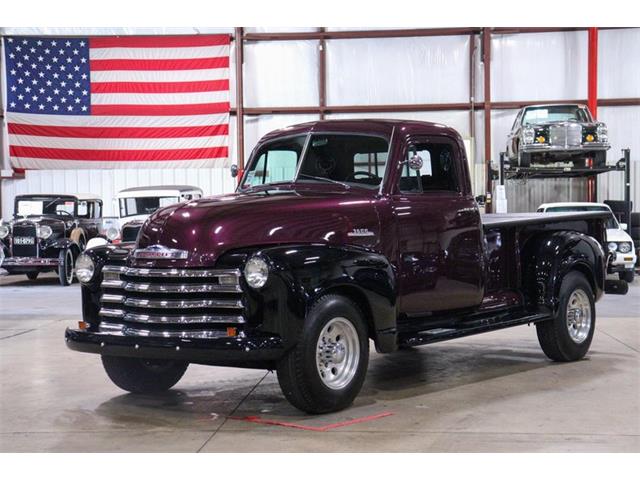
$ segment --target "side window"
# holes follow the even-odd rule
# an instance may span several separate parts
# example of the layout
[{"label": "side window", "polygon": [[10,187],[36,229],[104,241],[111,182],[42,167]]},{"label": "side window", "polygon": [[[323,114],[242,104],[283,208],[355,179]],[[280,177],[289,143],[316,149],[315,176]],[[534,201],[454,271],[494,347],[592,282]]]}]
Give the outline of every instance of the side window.
[{"label": "side window", "polygon": [[268,150],[260,156],[253,171],[249,173],[247,180],[250,185],[259,185],[290,180],[294,177],[296,170],[298,158],[298,152],[291,150]]},{"label": "side window", "polygon": [[77,215],[78,217],[87,218],[89,217],[89,202],[85,201],[79,201],[77,205]]},{"label": "side window", "polygon": [[[456,182],[456,175],[454,165],[454,149],[450,143],[416,143],[409,146],[406,160],[402,165],[402,171],[398,186],[401,193],[420,193],[434,191],[460,191]],[[415,157],[419,157],[423,164],[419,170],[414,170],[409,167],[409,161]]]},{"label": "side window", "polygon": [[95,203],[94,201],[94,213],[93,218],[101,218],[102,214],[102,205],[101,203],[96,201]]}]

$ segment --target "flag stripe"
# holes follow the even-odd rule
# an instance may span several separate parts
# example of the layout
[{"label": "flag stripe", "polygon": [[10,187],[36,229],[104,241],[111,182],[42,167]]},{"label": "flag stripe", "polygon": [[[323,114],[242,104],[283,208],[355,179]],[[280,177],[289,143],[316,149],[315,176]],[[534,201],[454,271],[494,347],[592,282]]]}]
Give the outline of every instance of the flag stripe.
[{"label": "flag stripe", "polygon": [[113,82],[91,83],[91,93],[172,93],[193,92],[216,91],[229,91],[229,80],[225,79],[223,80],[195,81],[189,82]]},{"label": "flag stripe", "polygon": [[15,123],[8,123],[8,134],[51,137],[94,138],[167,138],[224,136],[228,135],[228,124],[217,124],[187,127],[84,127],[62,126],[32,125]]},{"label": "flag stripe", "polygon": [[167,70],[163,71],[133,71],[129,70],[113,71],[95,71],[91,72],[91,81],[94,82],[176,82],[199,81],[217,80],[229,78],[229,68],[217,68],[214,69],[171,71]]},{"label": "flag stripe", "polygon": [[229,111],[229,102],[220,102],[218,103],[209,103],[185,105],[98,105],[92,106],[91,114],[95,115],[130,115],[153,116],[198,115],[221,113]]},{"label": "flag stripe", "polygon": [[202,137],[164,138],[87,138],[53,137],[22,135],[9,135],[10,144],[19,147],[36,147],[50,149],[106,150],[157,150],[188,150],[226,146],[227,140],[225,136]]},{"label": "flag stripe", "polygon": [[209,46],[201,47],[160,48],[92,48],[89,50],[91,59],[95,60],[118,59],[172,59],[199,58],[222,57],[228,55],[229,46],[226,45],[213,47]]},{"label": "flag stripe", "polygon": [[217,34],[215,35],[163,36],[137,36],[115,37],[91,37],[89,46],[92,48],[108,48],[112,47],[149,48],[174,47],[189,47],[208,46],[229,45],[231,37],[227,34]]},{"label": "flag stripe", "polygon": [[228,95],[226,91],[218,91],[216,92],[197,92],[177,93],[169,95],[162,93],[115,93],[93,94],[91,98],[92,107],[107,105],[155,105],[159,106],[168,105],[187,105],[211,103],[220,103],[228,99]]},{"label": "flag stripe", "polygon": [[99,128],[126,127],[194,127],[228,124],[229,112],[206,115],[201,114],[169,117],[159,116],[126,116],[122,115],[102,116],[65,115],[63,116],[8,112],[12,114],[8,122],[30,125],[80,127],[95,127]]},{"label": "flag stripe", "polygon": [[39,158],[55,160],[110,161],[134,162],[145,161],[171,161],[210,158],[222,158],[228,156],[228,147],[199,148],[191,149],[163,150],[102,150],[47,148],[15,146],[11,145],[9,154],[14,157],[22,157]]},{"label": "flag stripe", "polygon": [[229,68],[229,57],[213,57],[211,58],[199,58],[177,59],[168,60],[164,59],[138,60],[90,60],[90,67],[92,71],[117,70],[155,71],[162,70],[193,70],[217,68]]},{"label": "flag stripe", "polygon": [[[226,159],[222,157],[197,159],[170,161],[146,161],[139,163],[133,162],[111,161],[96,161],[91,159],[73,160],[48,159],[25,157],[10,157],[15,164],[19,164],[21,169],[77,169],[82,168],[101,169],[142,168],[149,169],[158,168],[162,169],[175,168],[210,168],[214,165],[225,165]],[[85,164],[89,164],[88,168]]]}]

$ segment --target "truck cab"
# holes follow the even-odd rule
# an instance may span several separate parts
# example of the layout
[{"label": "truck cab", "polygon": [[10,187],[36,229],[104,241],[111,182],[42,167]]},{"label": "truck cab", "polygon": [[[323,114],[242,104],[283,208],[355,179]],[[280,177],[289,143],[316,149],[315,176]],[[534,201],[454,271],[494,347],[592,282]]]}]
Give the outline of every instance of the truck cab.
[{"label": "truck cab", "polygon": [[603,212],[482,216],[473,197],[464,146],[458,132],[445,126],[426,122],[391,120],[316,121],[268,133],[255,147],[235,193],[181,203],[157,211],[148,218],[132,250],[112,245],[89,250],[79,259],[78,276],[82,281],[83,323],[66,332],[67,345],[74,350],[100,354],[109,377],[123,389],[134,392],[159,391],[175,385],[190,363],[274,369],[286,399],[302,410],[318,414],[348,407],[360,390],[368,365],[370,339],[381,353],[519,325],[533,324],[545,355],[556,361],[578,360],[587,353],[595,327],[595,303],[605,291],[606,254],[603,249],[607,216]]}]

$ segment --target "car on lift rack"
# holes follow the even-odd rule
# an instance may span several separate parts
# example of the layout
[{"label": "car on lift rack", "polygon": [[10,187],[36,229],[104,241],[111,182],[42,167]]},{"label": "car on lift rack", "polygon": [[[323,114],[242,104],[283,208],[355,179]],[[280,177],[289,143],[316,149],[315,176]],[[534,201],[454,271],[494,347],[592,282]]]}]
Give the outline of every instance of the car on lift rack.
[{"label": "car on lift rack", "polygon": [[29,279],[35,280],[41,272],[57,271],[61,285],[66,286],[71,284],[73,280],[75,260],[89,241],[100,233],[101,227],[102,200],[92,195],[31,194],[15,196],[14,217],[10,222],[3,222],[0,226],[0,245],[4,258],[0,267],[9,274],[26,274]]},{"label": "car on lift rack", "polygon": [[166,391],[179,381],[190,363],[276,370],[282,392],[293,405],[309,413],[332,412],[349,406],[360,390],[367,370],[370,339],[380,353],[521,325],[534,324],[543,352],[554,361],[576,361],[586,356],[596,327],[595,302],[619,280],[605,280],[608,253],[603,250],[607,212],[481,215],[472,192],[464,144],[457,131],[439,124],[396,120],[329,120],[294,126],[267,134],[254,149],[236,192],[177,204],[155,211],[144,224],[133,250],[112,244],[87,250],[78,260],[77,274],[82,284],[82,322],[65,332],[68,348],[98,354],[110,379],[122,389],[137,393]]},{"label": "car on lift rack", "polygon": [[606,123],[595,121],[587,106],[579,104],[553,104],[551,105],[533,105],[522,108],[517,115],[507,141],[506,152],[510,165],[514,167],[549,166],[572,163],[573,168],[606,168],[606,152],[610,148]]},{"label": "car on lift rack", "polygon": [[608,273],[613,275],[617,273],[620,279],[629,283],[633,282],[635,274],[635,266],[637,258],[632,237],[627,232],[627,224],[624,223],[620,224],[609,206],[605,204],[585,202],[559,202],[555,203],[546,203],[539,206],[537,212],[549,213],[558,212],[591,212],[595,211],[606,212],[610,215],[606,225],[607,230],[606,235],[606,244],[607,248],[611,254],[608,266]]}]

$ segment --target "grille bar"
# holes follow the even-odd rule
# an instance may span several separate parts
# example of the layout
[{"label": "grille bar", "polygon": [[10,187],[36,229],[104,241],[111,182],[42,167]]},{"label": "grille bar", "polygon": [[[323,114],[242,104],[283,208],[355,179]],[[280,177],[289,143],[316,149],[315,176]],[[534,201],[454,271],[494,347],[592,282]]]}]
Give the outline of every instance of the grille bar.
[{"label": "grille bar", "polygon": [[211,278],[229,276],[240,277],[240,271],[236,269],[219,269],[215,270],[199,269],[156,269],[110,266],[105,266],[102,271],[106,272],[117,273],[122,275],[134,277],[175,278]]},{"label": "grille bar", "polygon": [[98,314],[103,317],[123,319],[126,322],[152,324],[198,324],[205,323],[240,324],[245,323],[244,317],[237,315],[153,315],[130,313],[120,309],[116,309],[102,308]]},{"label": "grille bar", "polygon": [[243,308],[242,300],[209,299],[173,300],[151,299],[135,298],[122,295],[104,294],[101,298],[102,303],[121,303],[127,306],[142,308],[161,309],[174,309],[221,308],[227,308],[236,309]]},{"label": "grille bar", "polygon": [[188,330],[184,331],[166,330],[161,331],[131,327],[122,324],[114,323],[102,322],[100,326],[100,332],[118,336],[136,336],[151,337],[174,338],[205,339],[226,337],[226,333],[222,330]]}]

